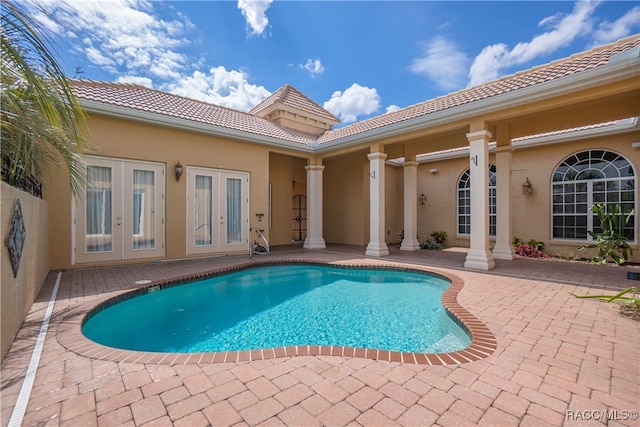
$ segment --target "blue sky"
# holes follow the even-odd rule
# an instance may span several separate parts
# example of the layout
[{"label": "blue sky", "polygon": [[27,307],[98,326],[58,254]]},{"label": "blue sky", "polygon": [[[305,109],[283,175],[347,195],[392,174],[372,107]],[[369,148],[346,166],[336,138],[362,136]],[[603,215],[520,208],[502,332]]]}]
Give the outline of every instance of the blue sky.
[{"label": "blue sky", "polygon": [[350,1],[233,1],[39,0],[40,4],[55,17],[56,22],[34,11],[55,42],[58,55],[69,77],[81,70],[83,79],[135,83],[246,112],[284,84],[290,84],[341,119],[343,125],[395,110],[577,53],[640,32],[640,5],[635,1]]}]

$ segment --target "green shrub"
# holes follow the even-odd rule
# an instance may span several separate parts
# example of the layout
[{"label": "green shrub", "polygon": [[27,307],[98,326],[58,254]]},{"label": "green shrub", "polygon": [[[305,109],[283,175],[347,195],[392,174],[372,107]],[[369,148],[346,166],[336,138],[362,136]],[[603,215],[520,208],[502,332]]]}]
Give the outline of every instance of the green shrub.
[{"label": "green shrub", "polygon": [[445,241],[447,237],[447,232],[445,231],[433,231],[430,235],[435,241],[435,242],[439,244],[443,244]]},{"label": "green shrub", "polygon": [[543,242],[537,241],[533,239],[532,239],[527,242],[527,243],[530,247],[531,246],[540,251],[543,251],[544,249],[545,243]]},{"label": "green shrub", "polygon": [[623,235],[624,229],[634,215],[634,209],[627,213],[621,212],[620,205],[606,205],[602,203],[596,203],[589,209],[596,214],[600,222],[601,231],[597,232],[593,231],[588,231],[594,240],[594,243],[584,245],[578,248],[579,252],[589,248],[595,248],[599,251],[596,256],[592,258],[592,262],[605,263],[610,259],[614,262],[619,265],[623,264],[628,258],[628,254],[633,252],[627,241],[628,239]]}]

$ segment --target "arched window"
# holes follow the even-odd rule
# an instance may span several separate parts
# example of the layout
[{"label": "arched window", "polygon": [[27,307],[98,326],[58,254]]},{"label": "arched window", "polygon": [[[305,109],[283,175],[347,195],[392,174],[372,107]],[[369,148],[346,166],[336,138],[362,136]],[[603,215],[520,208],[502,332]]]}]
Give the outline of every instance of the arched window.
[{"label": "arched window", "polygon": [[[471,203],[470,174],[470,169],[467,169],[461,176],[458,182],[458,193],[457,197],[458,203],[458,235],[471,235]],[[489,232],[490,236],[496,236],[496,166],[493,164],[489,164]]]},{"label": "arched window", "polygon": [[[587,150],[569,156],[557,167],[553,175],[552,184],[552,235],[554,239],[593,240],[587,231],[599,231],[599,225],[597,216],[589,210],[594,204],[599,202],[609,205],[619,204],[623,212],[629,212],[635,208],[636,194],[636,176],[632,165],[627,159],[616,153],[606,150]],[[631,241],[635,241],[635,218],[632,218],[624,231],[625,236]]]}]

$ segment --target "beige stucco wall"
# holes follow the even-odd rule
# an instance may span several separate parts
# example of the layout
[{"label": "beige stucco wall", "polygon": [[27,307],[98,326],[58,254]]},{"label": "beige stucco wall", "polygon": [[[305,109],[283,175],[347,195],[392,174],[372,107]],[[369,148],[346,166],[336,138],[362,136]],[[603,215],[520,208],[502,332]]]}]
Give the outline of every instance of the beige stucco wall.
[{"label": "beige stucco wall", "polygon": [[[544,242],[546,251],[554,255],[568,251],[582,257],[590,254],[576,251],[581,242],[554,241],[551,237],[551,180],[553,172],[560,162],[573,153],[589,149],[607,149],[623,155],[633,163],[637,177],[640,172],[640,154],[638,149],[632,147],[632,143],[640,141],[640,133],[636,132],[525,148],[515,149],[512,156],[511,185],[510,191],[512,215],[512,237],[516,236],[525,241],[532,239]],[[447,231],[448,237],[446,245],[469,247],[469,237],[457,235],[456,223],[457,193],[456,185],[461,175],[469,166],[468,156],[464,155],[457,158],[421,163],[418,169],[418,194],[423,193],[428,197],[425,205],[418,205],[418,230],[421,241],[427,238],[432,231],[439,230]],[[533,186],[533,195],[522,195],[522,185],[528,177]],[[633,244],[634,254],[630,261],[639,262],[638,244]],[[495,164],[495,154],[490,154],[489,161]],[[431,173],[429,169],[437,169],[437,173]]]},{"label": "beige stucco wall", "polygon": [[[427,200],[424,205],[418,204],[417,210],[418,228],[418,238],[421,243],[425,242],[433,231],[446,231],[448,236],[445,245],[450,246],[456,246],[469,247],[469,237],[457,235],[457,183],[464,171],[469,168],[468,156],[443,161],[423,163],[418,166],[418,194],[425,194]],[[495,162],[494,156],[490,154],[489,161]],[[437,172],[430,172],[431,169],[437,169]]]},{"label": "beige stucco wall", "polygon": [[404,171],[402,167],[398,167],[386,165],[385,170],[385,241],[388,245],[393,244],[400,243],[400,236],[403,231],[404,227]]},{"label": "beige stucco wall", "polygon": [[322,161],[325,168],[323,174],[323,228],[325,242],[330,243],[360,245],[368,244],[369,226],[369,183],[368,179],[369,163],[365,152],[358,152],[341,157],[331,158]]},{"label": "beige stucco wall", "polygon": [[[165,259],[177,259],[186,257],[186,213],[187,209],[186,192],[186,170],[190,166],[247,172],[250,176],[250,208],[249,219],[250,225],[265,229],[265,235],[269,238],[269,229],[265,226],[266,215],[260,223],[255,214],[268,212],[268,184],[270,180],[269,151],[267,147],[235,140],[219,138],[194,132],[95,115],[89,118],[90,137],[96,148],[92,154],[115,158],[157,162],[165,165],[166,171],[165,216]],[[61,176],[44,195],[49,203],[50,220],[49,225],[53,232],[50,252],[51,268],[71,268],[72,240],[72,205],[67,178]],[[183,165],[185,172],[179,181],[175,180],[174,165],[179,161]],[[104,266],[126,262],[142,262],[146,260],[103,262]]]},{"label": "beige stucco wall", "polygon": [[[311,158],[307,155],[280,149],[276,153],[265,146],[164,127],[93,115],[90,119],[91,137],[99,148],[97,152],[109,157],[158,162],[166,166],[166,259],[177,259],[186,257],[186,178],[176,181],[173,175],[173,166],[179,160],[185,168],[195,166],[248,172],[251,178],[249,223],[264,230],[272,246],[291,243],[291,202],[293,182],[303,186],[307,179],[305,168]],[[555,242],[551,241],[550,212],[550,175],[559,162],[572,153],[589,148],[606,148],[623,154],[633,162],[638,173],[639,153],[630,145],[640,139],[640,132],[635,132],[514,150],[511,170],[512,234],[524,240],[534,239],[545,242],[550,253],[576,249],[581,242]],[[368,148],[359,151],[326,157],[320,160],[325,167],[323,174],[323,236],[324,242],[365,246],[369,243],[369,171]],[[457,183],[461,175],[469,166],[468,156],[463,154],[459,157],[423,163],[418,166],[417,194],[425,193],[428,202],[417,206],[418,238],[423,243],[433,231],[446,231],[448,235],[446,244],[450,246],[469,246],[469,237],[457,235]],[[68,179],[57,180],[53,189],[44,193],[49,203],[49,214],[51,268],[71,268],[72,235],[71,200],[68,189]],[[386,165],[385,238],[387,244],[397,243],[403,229],[404,189],[403,167]],[[255,214],[268,212],[268,187],[270,182],[272,186],[271,229],[266,215],[260,223]],[[528,196],[522,195],[521,186],[527,176],[534,185],[534,193]],[[495,163],[495,154],[489,154],[489,161]],[[637,250],[633,259],[640,260]]]},{"label": "beige stucco wall", "polygon": [[[2,237],[1,274],[1,356],[3,360],[33,303],[37,297],[49,271],[48,257],[49,245],[47,219],[48,207],[46,202],[27,193],[1,182],[1,224],[0,229]],[[18,199],[20,200],[26,234],[23,250],[17,277],[14,275],[6,242],[10,234],[14,210]]]},{"label": "beige stucco wall", "polygon": [[283,245],[290,244],[292,240],[291,224],[293,188],[293,182],[306,195],[306,160],[275,153],[271,153],[269,157],[269,180],[272,185],[272,227],[269,234],[269,241],[270,245]]},{"label": "beige stucco wall", "polygon": [[[561,251],[571,251],[582,257],[589,254],[594,255],[596,251],[586,252],[577,252],[577,248],[582,243],[556,241],[552,241],[551,218],[551,180],[553,172],[561,161],[572,154],[589,149],[606,149],[625,156],[634,166],[637,179],[640,165],[638,149],[632,147],[632,143],[640,140],[640,133],[636,132],[578,141],[516,150],[513,157],[511,191],[513,215],[513,234],[526,242],[531,239],[545,242],[547,252],[555,254]],[[532,195],[522,195],[522,184],[528,176],[534,190]],[[638,244],[633,244],[634,252],[633,261],[640,261],[640,255],[637,250]],[[638,193],[636,187],[636,203],[638,203]]]},{"label": "beige stucco wall", "polygon": [[[369,244],[370,224],[370,213],[369,209],[370,191],[370,166],[367,153],[362,151],[339,157],[324,159],[324,215],[323,220],[324,238],[327,243],[358,245],[362,246]],[[403,169],[395,166],[385,165],[385,243],[390,244],[396,243],[403,228]]]}]

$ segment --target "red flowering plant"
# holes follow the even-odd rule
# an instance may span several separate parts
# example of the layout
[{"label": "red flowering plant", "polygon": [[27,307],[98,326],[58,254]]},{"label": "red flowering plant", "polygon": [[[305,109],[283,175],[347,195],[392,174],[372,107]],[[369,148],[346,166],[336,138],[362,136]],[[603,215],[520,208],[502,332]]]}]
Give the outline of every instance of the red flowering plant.
[{"label": "red flowering plant", "polygon": [[515,253],[520,256],[538,258],[546,258],[550,256],[541,250],[532,245],[528,244],[522,244],[516,249]]},{"label": "red flowering plant", "polygon": [[545,243],[531,239],[526,243],[521,240],[517,237],[514,237],[513,241],[513,245],[515,249],[515,253],[520,256],[526,257],[539,258],[547,258],[550,256],[543,251]]}]

